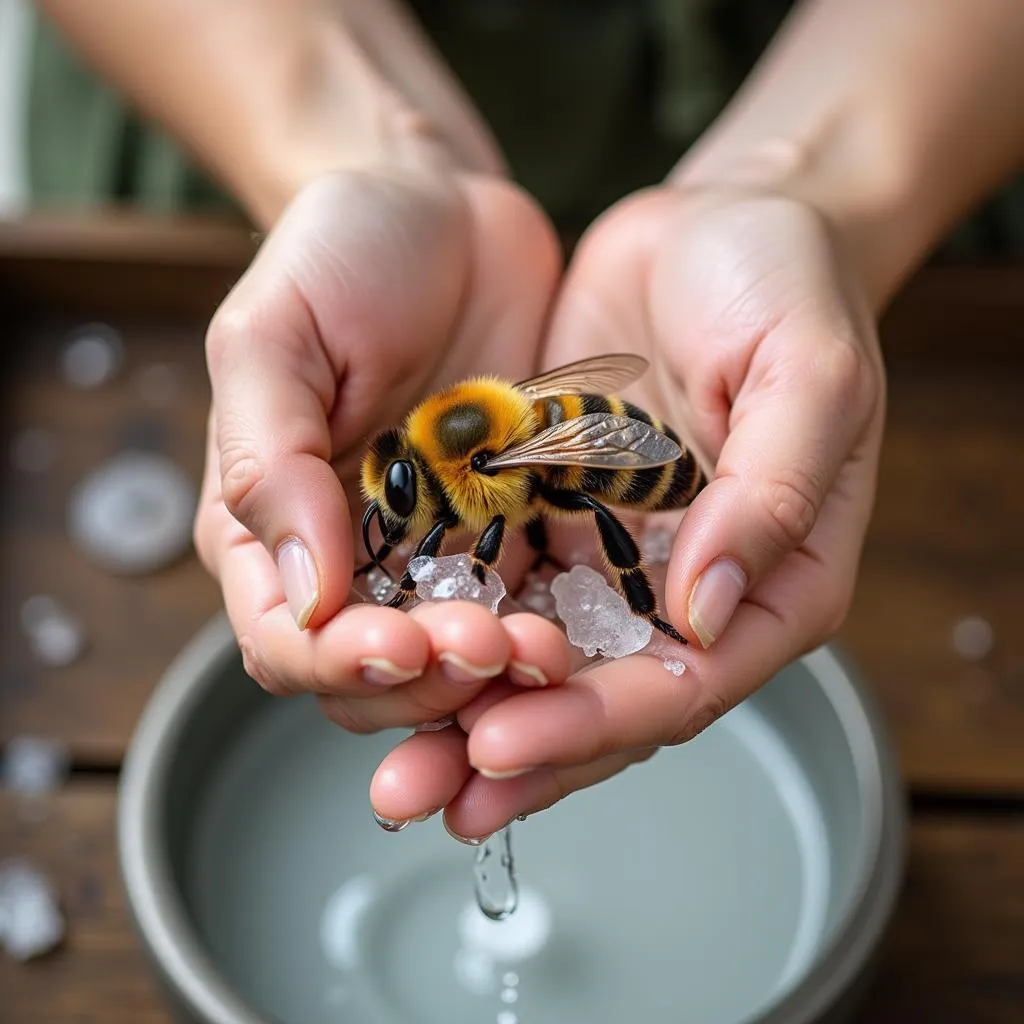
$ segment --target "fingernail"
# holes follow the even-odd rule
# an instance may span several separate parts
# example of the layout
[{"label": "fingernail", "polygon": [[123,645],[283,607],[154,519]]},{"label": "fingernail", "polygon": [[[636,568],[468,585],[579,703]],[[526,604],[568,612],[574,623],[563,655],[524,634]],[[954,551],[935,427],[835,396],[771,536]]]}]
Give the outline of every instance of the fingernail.
[{"label": "fingernail", "polygon": [[374,809],[373,816],[377,824],[386,831],[394,833],[402,831],[410,824],[410,820],[399,820],[386,818],[380,815]]},{"label": "fingernail", "polygon": [[442,819],[445,829],[452,838],[465,845],[476,847],[483,845],[490,837],[490,835],[477,838],[469,838],[461,836],[452,830],[446,819]]},{"label": "fingernail", "polygon": [[514,778],[525,774],[533,770],[531,767],[501,771],[495,771],[483,768],[476,768],[477,772],[486,778],[493,780],[501,780]]},{"label": "fingernail", "polygon": [[420,676],[422,672],[418,669],[405,669],[398,666],[387,659],[376,657],[361,658],[360,664],[363,670],[363,676],[366,681],[375,685],[391,686],[410,681]]},{"label": "fingernail", "polygon": [[505,669],[503,664],[488,666],[478,666],[471,663],[454,652],[447,651],[438,655],[438,661],[443,663],[442,670],[446,677],[456,683],[467,683],[495,677],[499,675]]},{"label": "fingernail", "polygon": [[737,563],[730,559],[722,558],[710,565],[698,579],[691,593],[689,604],[689,618],[690,624],[705,649],[709,648],[722,633],[728,624],[746,589],[747,583],[746,575]]},{"label": "fingernail", "polygon": [[290,538],[280,545],[277,552],[277,566],[289,609],[299,629],[305,628],[319,600],[319,578],[315,564],[308,550],[300,539]]},{"label": "fingernail", "polygon": [[[512,660],[509,664],[510,675],[513,680],[524,686],[534,686],[543,687],[547,686],[549,681],[546,676],[538,667]],[[526,679],[519,679],[520,675]]]}]

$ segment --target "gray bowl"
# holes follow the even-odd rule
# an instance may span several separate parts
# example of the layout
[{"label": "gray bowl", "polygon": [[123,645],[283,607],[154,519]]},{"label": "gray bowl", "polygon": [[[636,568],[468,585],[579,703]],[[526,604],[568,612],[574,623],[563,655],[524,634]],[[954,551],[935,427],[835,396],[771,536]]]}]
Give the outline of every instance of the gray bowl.
[{"label": "gray bowl", "polygon": [[200,633],[171,667],[141,718],[122,775],[118,826],[121,867],[131,913],[179,1020],[213,1024],[421,1024],[497,1021],[501,1024],[602,1024],[630,1019],[728,1024],[795,1024],[847,1020],[855,1009],[898,894],[903,868],[905,823],[902,787],[892,748],[875,705],[832,648],[822,648],[795,663],[705,733],[512,828],[523,903],[499,937],[508,951],[541,921],[549,938],[542,951],[513,965],[472,946],[472,851],[448,838],[437,819],[388,835],[374,824],[365,798],[369,776],[400,733],[355,738],[325,723],[312,700],[269,698],[245,676],[231,630],[221,616]]}]

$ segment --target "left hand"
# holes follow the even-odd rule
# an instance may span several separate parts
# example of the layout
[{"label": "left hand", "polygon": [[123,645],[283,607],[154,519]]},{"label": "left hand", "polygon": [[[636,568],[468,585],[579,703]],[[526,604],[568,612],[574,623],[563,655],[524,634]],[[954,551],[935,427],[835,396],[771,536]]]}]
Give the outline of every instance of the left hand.
[{"label": "left hand", "polygon": [[637,350],[651,361],[651,370],[625,396],[671,423],[716,468],[714,478],[682,519],[668,567],[663,612],[690,641],[683,677],[672,675],[657,658],[641,654],[582,670],[560,686],[524,693],[494,684],[460,713],[459,728],[410,738],[385,759],[371,786],[371,802],[386,817],[411,818],[431,808],[410,806],[406,796],[423,758],[437,756],[447,766],[435,777],[448,828],[459,837],[488,836],[520,814],[535,812],[650,755],[659,747],[689,740],[796,658],[829,639],[846,616],[872,506],[884,415],[884,375],[871,311],[829,225],[808,204],[770,193],[691,192],[665,187],[627,198],[594,225],[579,247],[554,316],[543,356],[545,368],[604,351]]}]

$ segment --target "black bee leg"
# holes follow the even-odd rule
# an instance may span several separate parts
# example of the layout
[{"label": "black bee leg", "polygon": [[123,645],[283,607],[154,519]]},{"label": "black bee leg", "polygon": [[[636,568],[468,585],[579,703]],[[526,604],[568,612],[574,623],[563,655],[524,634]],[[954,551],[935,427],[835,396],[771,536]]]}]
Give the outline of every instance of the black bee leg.
[{"label": "black bee leg", "polygon": [[594,514],[602,546],[606,557],[618,574],[618,587],[633,613],[647,619],[656,629],[677,642],[687,644],[685,638],[669,623],[659,617],[653,588],[642,566],[640,552],[630,533],[608,508],[588,494],[544,488],[540,494],[548,503],[567,511],[590,512]]},{"label": "black bee leg", "polygon": [[354,575],[357,578],[362,575],[367,574],[375,567],[380,568],[389,580],[394,580],[390,572],[383,564],[384,560],[390,555],[393,549],[390,544],[385,543],[375,554],[375,561],[369,562],[355,570]]},{"label": "black bee leg", "polygon": [[477,541],[473,551],[473,564],[472,571],[482,585],[486,582],[486,569],[493,566],[500,555],[506,522],[504,515],[499,515],[494,517],[481,534]]},{"label": "black bee leg", "polygon": [[568,567],[560,560],[551,555],[548,550],[548,538],[545,520],[542,515],[537,515],[526,523],[525,530],[527,540],[530,546],[537,553],[529,571],[536,572],[546,564],[550,564],[559,571],[564,572],[568,571]]},{"label": "black bee leg", "polygon": [[[442,519],[435,523],[418,544],[412,556],[414,558],[422,556],[435,557],[441,548],[447,530],[457,524],[447,519]],[[387,603],[388,607],[400,607],[414,596],[416,588],[416,584],[407,567],[400,580],[397,590]]]}]

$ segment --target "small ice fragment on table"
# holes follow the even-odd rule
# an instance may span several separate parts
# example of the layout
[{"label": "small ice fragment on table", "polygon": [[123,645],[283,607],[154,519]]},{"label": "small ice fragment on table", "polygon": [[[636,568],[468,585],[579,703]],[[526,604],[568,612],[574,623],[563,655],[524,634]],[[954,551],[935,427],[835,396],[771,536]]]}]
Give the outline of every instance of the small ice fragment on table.
[{"label": "small ice fragment on table", "polygon": [[108,325],[100,324],[88,324],[74,331],[64,347],[61,359],[63,372],[66,380],[77,388],[88,390],[98,387],[112,378],[120,368],[124,358],[124,347],[119,333]]},{"label": "small ice fragment on table", "polygon": [[86,640],[84,629],[79,620],[55,598],[49,595],[34,595],[23,603],[21,611],[22,624],[34,654],[43,664],[58,667],[67,666],[77,659],[84,649]]},{"label": "small ice fragment on table", "polygon": [[473,561],[467,553],[433,558],[422,556],[412,559],[408,566],[409,573],[417,584],[416,594],[423,601],[452,599],[471,601],[488,608],[495,614],[501,601],[505,597],[506,589],[499,575],[491,570],[486,570],[486,584],[481,584],[472,571]]},{"label": "small ice fragment on table", "polygon": [[663,565],[668,563],[670,557],[676,532],[663,526],[649,526],[642,535],[640,547],[645,560],[651,565]]},{"label": "small ice fragment on table", "polygon": [[57,946],[65,934],[65,919],[58,906],[56,894],[48,879],[26,859],[10,858],[0,862],[0,939],[9,954],[17,960],[26,961],[42,955]]},{"label": "small ice fragment on table", "polygon": [[587,566],[576,565],[567,573],[560,574],[552,581],[551,591],[554,596],[558,615],[565,624],[569,641],[590,657],[599,653],[609,658],[619,658],[641,651],[649,642],[653,632],[653,626],[645,619],[633,614],[624,598],[608,584],[603,575]]},{"label": "small ice fragment on table", "polygon": [[60,786],[69,770],[70,758],[66,745],[59,740],[34,736],[15,736],[5,746],[2,768],[2,781],[5,786],[22,795],[35,796],[51,792]]},{"label": "small ice fragment on table", "polygon": [[41,428],[31,427],[23,430],[16,435],[12,442],[11,457],[15,468],[22,472],[34,474],[46,473],[55,464],[57,453],[57,443],[52,433]]},{"label": "small ice fragment on table", "polygon": [[991,625],[981,617],[971,616],[960,620],[955,624],[952,634],[952,641],[955,651],[966,660],[975,661],[981,661],[990,653],[994,642],[994,635]]},{"label": "small ice fragment on table", "polygon": [[80,547],[108,570],[128,574],[149,573],[165,567],[183,555],[191,547],[193,521],[197,498],[196,488],[190,478],[175,462],[160,454],[141,451],[126,451],[97,468],[77,486],[70,499],[68,523],[70,535]]}]

